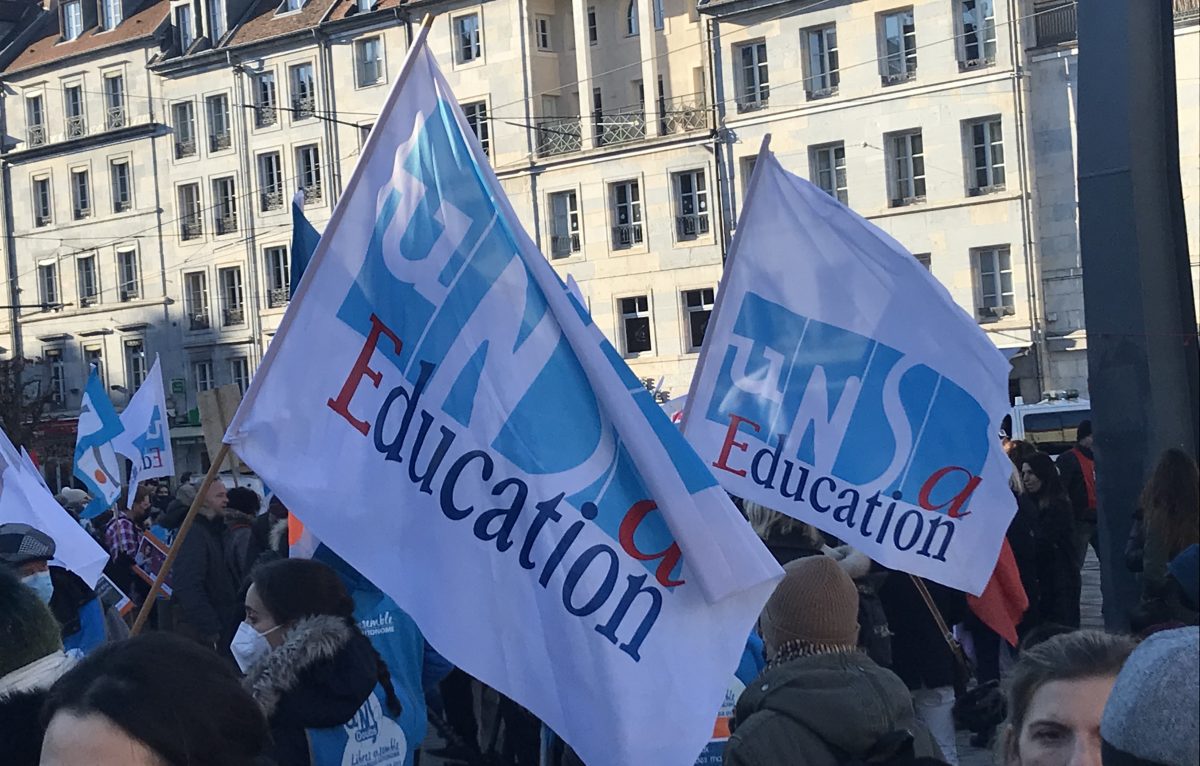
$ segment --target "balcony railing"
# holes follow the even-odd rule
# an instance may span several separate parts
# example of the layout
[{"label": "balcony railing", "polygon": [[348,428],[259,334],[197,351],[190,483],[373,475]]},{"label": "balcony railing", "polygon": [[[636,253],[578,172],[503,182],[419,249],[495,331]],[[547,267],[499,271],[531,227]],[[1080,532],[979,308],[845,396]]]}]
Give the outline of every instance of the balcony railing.
[{"label": "balcony railing", "polygon": [[1200,0],[1173,0],[1173,6],[1174,22],[1178,25],[1200,23]]},{"label": "balcony railing", "polygon": [[663,114],[661,115],[662,131],[664,135],[690,132],[696,130],[703,130],[708,128],[710,112],[702,93],[674,98],[663,102]]},{"label": "balcony railing", "polygon": [[273,288],[268,291],[267,298],[268,308],[278,308],[286,306],[290,300],[289,289],[284,287]]},{"label": "balcony railing", "polygon": [[210,151],[219,151],[231,148],[231,133],[227,131],[209,135],[210,141]]},{"label": "balcony railing", "polygon": [[581,247],[579,234],[576,233],[567,235],[551,235],[551,254],[553,258],[563,258],[580,251]]},{"label": "balcony railing", "polygon": [[193,312],[189,313],[189,328],[192,330],[205,330],[211,328],[211,322],[207,310],[197,312]]},{"label": "balcony railing", "polygon": [[39,214],[35,215],[35,225],[38,227],[43,227],[49,225],[51,222],[51,216],[47,213],[43,214]]},{"label": "balcony railing", "polygon": [[923,203],[927,200],[924,194],[920,195],[891,198],[890,202],[890,207],[903,207]]},{"label": "balcony railing", "polygon": [[641,222],[632,224],[620,224],[613,226],[612,231],[613,241],[615,248],[627,248],[643,242],[643,231]]},{"label": "balcony railing", "polygon": [[625,143],[644,139],[646,134],[646,125],[644,109],[639,105],[617,109],[612,112],[604,113],[598,122],[597,141],[599,145],[609,145]]},{"label": "balcony railing", "polygon": [[197,152],[197,145],[195,139],[184,139],[175,141],[175,157],[178,159],[186,157],[195,156]]},{"label": "balcony railing", "polygon": [[912,67],[904,71],[900,72],[886,73],[881,76],[881,85],[886,86],[897,85],[915,80],[917,73],[916,67]]},{"label": "balcony railing", "polygon": [[91,213],[90,205],[79,205],[73,207],[73,218],[76,220],[81,220],[90,217]]},{"label": "balcony railing", "polygon": [[312,96],[301,96],[292,99],[293,119],[298,120],[314,116],[315,112],[315,98]]},{"label": "balcony railing", "polygon": [[959,72],[965,72],[985,68],[994,65],[995,61],[994,57],[984,57],[964,60],[959,60]]},{"label": "balcony railing", "polygon": [[30,147],[38,147],[47,144],[47,132],[44,125],[31,125],[28,129],[27,139]]},{"label": "balcony railing", "polygon": [[537,128],[538,150],[539,156],[547,156],[578,151],[582,148],[581,130],[579,118],[543,118],[539,123]]},{"label": "balcony railing", "polygon": [[1035,4],[1035,32],[1037,45],[1041,47],[1056,45],[1077,40],[1077,5],[1073,0],[1065,2],[1057,0]]},{"label": "balcony railing", "polygon": [[301,187],[304,202],[306,205],[311,203],[318,204],[322,202],[323,198],[323,192],[321,184],[318,182]]},{"label": "balcony railing", "polygon": [[125,302],[140,298],[140,285],[135,282],[132,282],[119,286],[119,297],[120,301]]},{"label": "balcony railing", "polygon": [[831,74],[823,75],[819,78],[809,78],[806,82],[806,100],[810,101],[833,97],[837,95],[839,91],[839,86],[835,84],[822,85],[822,80],[828,82],[838,75],[837,70]]},{"label": "balcony railing", "polygon": [[974,197],[979,196],[983,196],[1004,191],[1006,187],[1005,182],[1000,182],[994,184],[978,187],[973,187],[968,190],[968,196]]},{"label": "balcony railing", "polygon": [[255,125],[260,128],[267,127],[277,124],[278,120],[277,108],[273,105],[260,105],[255,107]]},{"label": "balcony railing", "polygon": [[769,93],[764,87],[755,92],[751,93],[743,93],[738,96],[736,104],[738,113],[743,113],[755,111],[763,109],[767,107],[769,103]]},{"label": "balcony railing", "polygon": [[79,301],[80,307],[90,307],[99,303],[99,296],[94,293],[86,295],[81,295]]},{"label": "balcony railing", "polygon": [[181,238],[184,240],[199,238],[203,234],[202,224],[198,217],[185,218],[181,223]]},{"label": "balcony railing", "polygon": [[284,207],[284,197],[282,191],[275,190],[262,192],[260,196],[261,206],[262,212],[281,209]]},{"label": "balcony railing", "polygon": [[86,126],[84,117],[81,115],[67,117],[66,126],[66,135],[67,139],[83,138],[86,134]]},{"label": "balcony railing", "polygon": [[221,235],[237,232],[238,227],[237,213],[231,213],[226,215],[217,217],[216,222],[216,234]]},{"label": "balcony railing", "polygon": [[114,212],[124,212],[131,209],[131,200],[127,198],[122,199],[116,199],[113,204]]},{"label": "balcony railing", "polygon": [[126,127],[128,124],[128,119],[125,107],[121,106],[111,106],[107,107],[105,115],[105,121],[106,129],[112,130]]},{"label": "balcony railing", "polygon": [[223,326],[227,326],[240,325],[245,323],[245,312],[243,308],[231,308],[222,310],[222,320]]},{"label": "balcony railing", "polygon": [[694,239],[694,238],[708,234],[710,225],[708,213],[676,216],[677,235],[680,240]]}]

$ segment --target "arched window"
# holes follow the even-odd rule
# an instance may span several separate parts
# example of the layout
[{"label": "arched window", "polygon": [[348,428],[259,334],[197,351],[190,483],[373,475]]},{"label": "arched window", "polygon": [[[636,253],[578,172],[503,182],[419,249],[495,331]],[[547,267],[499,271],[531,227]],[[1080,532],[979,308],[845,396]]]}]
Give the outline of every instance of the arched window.
[{"label": "arched window", "polygon": [[627,9],[626,20],[627,32],[627,36],[635,36],[639,34],[639,26],[637,0],[630,0]]}]

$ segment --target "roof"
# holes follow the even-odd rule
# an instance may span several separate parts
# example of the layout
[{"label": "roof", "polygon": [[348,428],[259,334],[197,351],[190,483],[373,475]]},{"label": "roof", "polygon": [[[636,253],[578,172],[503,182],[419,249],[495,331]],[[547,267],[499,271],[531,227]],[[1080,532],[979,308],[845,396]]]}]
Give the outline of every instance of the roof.
[{"label": "roof", "polygon": [[85,31],[78,39],[68,42],[61,42],[56,13],[45,13],[36,23],[39,27],[32,40],[19,52],[5,69],[6,75],[87,53],[101,50],[153,35],[167,17],[169,10],[169,0],[148,0],[141,8],[124,19],[115,30],[103,31],[98,26]]},{"label": "roof", "polygon": [[[364,15],[358,9],[356,0],[339,0],[329,16],[329,21],[335,21]],[[404,4],[401,0],[377,0],[372,9],[375,12],[397,8]]]},{"label": "roof", "polygon": [[279,0],[259,0],[222,47],[233,47],[253,43],[315,27],[324,19],[326,14],[339,0],[308,0],[298,11],[281,14],[275,13],[281,4]]}]

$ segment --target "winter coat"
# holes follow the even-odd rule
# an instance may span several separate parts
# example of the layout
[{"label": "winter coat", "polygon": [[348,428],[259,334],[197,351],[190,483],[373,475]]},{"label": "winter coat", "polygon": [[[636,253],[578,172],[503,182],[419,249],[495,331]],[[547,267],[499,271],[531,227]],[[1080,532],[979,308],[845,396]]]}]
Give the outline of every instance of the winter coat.
[{"label": "winter coat", "polygon": [[378,682],[378,658],[368,639],[343,619],[325,615],[301,619],[288,632],[283,642],[249,670],[244,683],[266,716],[273,740],[273,750],[268,754],[281,766],[326,766],[311,763],[307,730],[339,726],[346,723],[358,712]]},{"label": "winter coat", "polygon": [[1037,505],[1026,493],[1016,494],[1017,510],[1009,524],[1006,537],[1012,551],[1029,604],[1024,618],[1019,629],[1022,634],[1037,624],[1040,611],[1040,588],[1038,576],[1036,529]]},{"label": "winter coat", "polygon": [[186,516],[195,497],[197,488],[193,485],[185,484],[178,489],[176,496],[168,505],[159,520],[159,524],[166,529],[173,531],[178,529]]},{"label": "winter coat", "polygon": [[180,633],[221,651],[226,649],[242,614],[242,605],[238,598],[237,584],[227,561],[224,546],[224,522],[219,518],[211,519],[197,515],[189,533],[183,540],[172,573],[173,602],[176,614],[175,628]]},{"label": "winter coat", "polygon": [[110,636],[104,607],[94,589],[90,588],[77,574],[53,564],[49,569],[54,589],[49,605],[51,611],[60,625],[63,644],[67,650],[77,650],[85,655],[107,641],[124,636]]},{"label": "winter coat", "polygon": [[1084,469],[1073,449],[1077,448],[1085,457],[1094,460],[1093,451],[1077,444],[1072,450],[1068,450],[1059,456],[1056,463],[1062,482],[1067,492],[1073,511],[1075,520],[1095,523],[1097,519],[1096,510],[1089,501],[1087,489],[1087,482],[1083,473]]},{"label": "winter coat", "polygon": [[820,541],[813,538],[807,529],[800,526],[788,532],[783,534],[774,534],[764,541],[768,550],[781,566],[794,560],[823,553]]},{"label": "winter coat", "polygon": [[252,525],[254,516],[236,511],[227,510],[225,519],[226,529],[224,540],[226,559],[239,590],[248,579],[251,568],[261,551],[257,550],[253,537]]},{"label": "winter coat", "polygon": [[724,766],[838,766],[850,759],[865,758],[895,732],[912,732],[914,756],[940,757],[940,752],[915,717],[911,697],[903,682],[893,673],[879,666],[857,650],[801,657],[769,667],[747,687],[737,702],[732,733],[724,753]]},{"label": "winter coat", "polygon": [[[892,572],[879,591],[892,635],[893,670],[910,689],[949,687],[954,686],[957,669],[957,661],[928,607],[908,575]],[[965,620],[969,612],[964,594],[927,580],[925,584],[946,625],[952,626]]]},{"label": "winter coat", "polygon": [[75,663],[63,651],[57,651],[10,673],[0,678],[0,751],[5,766],[38,766],[44,729],[39,716],[49,687]]},{"label": "winter coat", "polygon": [[1037,570],[1040,594],[1039,607],[1041,621],[1077,628],[1079,623],[1080,570],[1074,538],[1074,517],[1069,499],[1065,493],[1040,499],[1031,495],[1037,509],[1037,523],[1035,529]]}]

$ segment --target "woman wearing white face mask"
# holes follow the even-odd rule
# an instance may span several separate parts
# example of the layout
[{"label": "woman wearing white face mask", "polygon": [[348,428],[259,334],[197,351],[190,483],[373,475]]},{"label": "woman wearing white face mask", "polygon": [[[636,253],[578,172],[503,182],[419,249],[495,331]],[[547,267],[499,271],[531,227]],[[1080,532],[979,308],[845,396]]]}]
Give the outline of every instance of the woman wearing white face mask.
[{"label": "woman wearing white face mask", "polygon": [[[402,711],[386,665],[353,620],[354,603],[338,575],[329,567],[314,560],[280,560],[256,569],[245,600],[246,617],[229,648],[246,675],[245,684],[268,719],[273,741],[271,756],[280,766],[322,766],[354,762],[352,756],[364,744],[375,753],[395,753],[395,758],[371,762],[399,766],[404,763],[408,747],[397,720]],[[354,737],[351,730],[363,726],[363,737]]]}]

